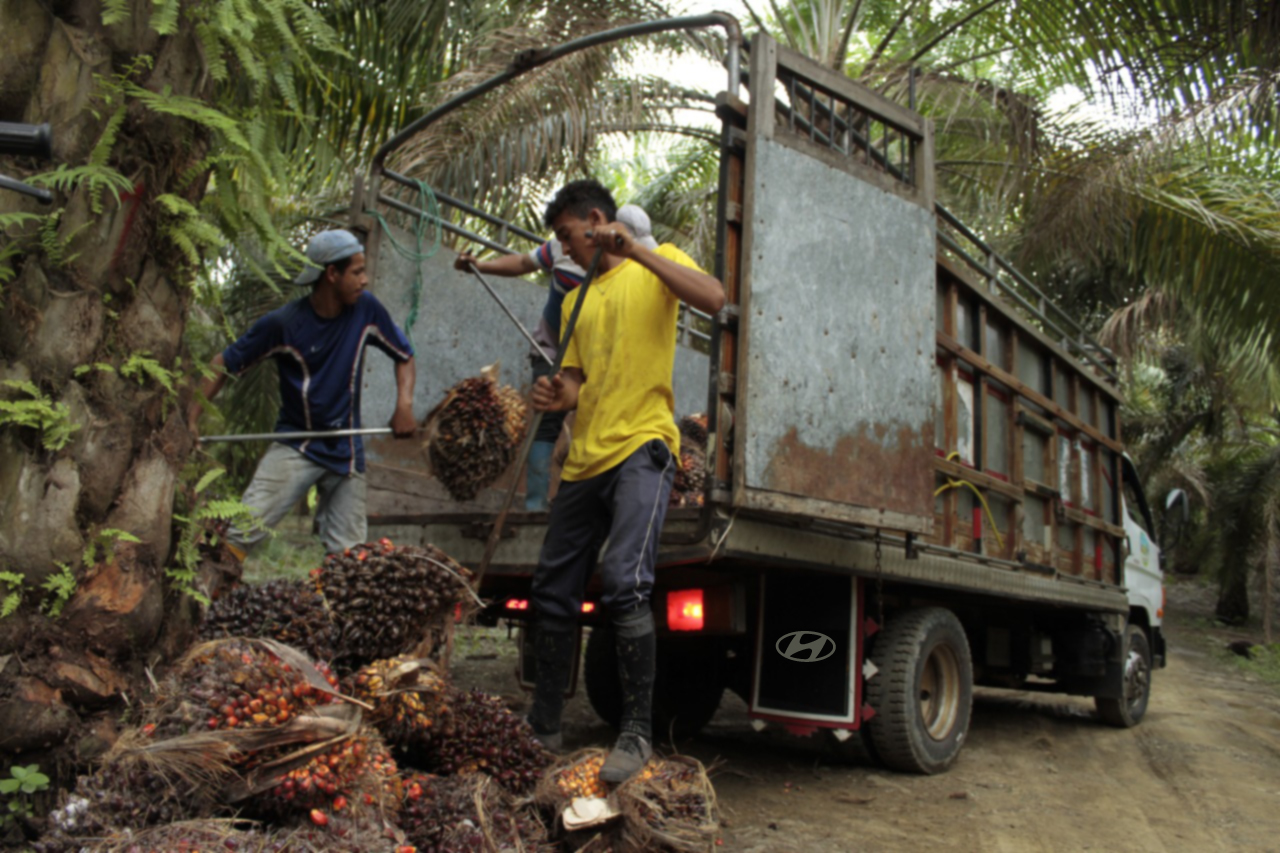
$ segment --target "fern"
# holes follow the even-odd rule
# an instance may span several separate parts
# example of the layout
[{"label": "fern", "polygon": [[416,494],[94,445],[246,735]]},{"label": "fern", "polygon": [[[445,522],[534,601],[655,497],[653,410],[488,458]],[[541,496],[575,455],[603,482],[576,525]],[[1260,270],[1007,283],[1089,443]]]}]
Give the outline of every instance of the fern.
[{"label": "fern", "polygon": [[209,501],[197,511],[196,516],[197,520],[205,520],[228,521],[238,524],[251,521],[255,519],[250,508],[238,499],[218,499]]},{"label": "fern", "polygon": [[226,469],[219,467],[203,472],[191,488],[178,491],[179,500],[185,500],[187,508],[185,512],[175,512],[173,518],[179,529],[173,563],[164,570],[174,588],[207,604],[208,600],[196,586],[199,574],[201,543],[216,544],[218,529],[233,526],[241,530],[261,529],[261,522],[250,507],[237,499],[218,498],[210,499],[204,497],[204,493],[213,483],[226,474]]},{"label": "fern", "polygon": [[127,531],[111,528],[103,528],[92,535],[86,544],[82,554],[82,563],[87,566],[98,562],[98,555],[99,548],[103,551],[104,559],[110,560],[112,553],[111,545],[116,542],[141,543],[140,539]]},{"label": "fern", "polygon": [[151,110],[189,120],[216,132],[227,141],[248,152],[250,147],[239,123],[229,115],[195,98],[173,94],[168,88],[161,92],[153,92],[131,82],[126,82],[123,87],[126,94],[138,100]]},{"label": "fern", "polygon": [[197,483],[193,491],[198,495],[203,493],[206,488],[220,477],[226,474],[226,468],[216,468],[204,474]]},{"label": "fern", "polygon": [[23,575],[8,571],[0,571],[0,581],[6,585],[7,589],[6,593],[0,604],[0,618],[5,618],[13,614],[21,604],[23,596],[23,588],[25,584],[25,579]]},{"label": "fern", "polygon": [[94,166],[105,167],[108,161],[126,114],[126,106],[121,104],[114,112],[108,121],[101,136],[89,156],[89,165]]},{"label": "fern", "polygon": [[153,0],[154,12],[151,19],[151,28],[161,35],[173,35],[177,30],[178,18],[181,7],[180,0]]},{"label": "fern", "polygon": [[80,426],[72,422],[70,410],[61,402],[56,403],[45,397],[35,385],[25,380],[4,380],[3,385],[20,391],[33,398],[28,400],[0,400],[0,427],[7,426],[38,429],[41,433],[41,443],[47,450],[56,451],[66,446]]},{"label": "fern", "polygon": [[41,220],[43,217],[36,214],[25,212],[5,212],[0,214],[0,232],[7,232],[12,226],[18,226]]},{"label": "fern", "polygon": [[33,185],[49,187],[66,194],[83,185],[87,187],[90,194],[90,206],[93,213],[100,214],[104,211],[102,196],[107,191],[118,204],[121,194],[133,191],[133,183],[117,170],[108,166],[89,163],[82,166],[72,167],[62,163],[52,171],[33,176],[27,181]]},{"label": "fern", "polygon": [[77,580],[71,567],[63,563],[54,563],[60,568],[60,572],[49,576],[41,587],[51,594],[42,605],[42,609],[52,618],[56,619],[77,588]]},{"label": "fern", "polygon": [[108,373],[115,373],[116,369],[113,365],[101,362],[97,362],[90,364],[80,365],[73,369],[73,375],[78,378],[92,371],[96,371]]},{"label": "fern", "polygon": [[112,26],[124,22],[129,18],[130,6],[128,0],[105,0],[101,19],[104,26]]},{"label": "fern", "polygon": [[172,396],[176,393],[175,389],[176,373],[165,368],[146,351],[142,351],[131,355],[127,361],[119,367],[119,372],[122,376],[135,380],[141,385],[149,378],[164,388],[168,394]]}]

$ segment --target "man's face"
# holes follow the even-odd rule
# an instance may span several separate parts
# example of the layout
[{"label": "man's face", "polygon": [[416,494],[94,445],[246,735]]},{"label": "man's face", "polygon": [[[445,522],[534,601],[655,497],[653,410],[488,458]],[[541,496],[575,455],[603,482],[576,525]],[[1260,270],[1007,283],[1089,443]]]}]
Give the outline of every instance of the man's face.
[{"label": "man's face", "polygon": [[603,212],[598,209],[592,209],[585,220],[570,211],[563,211],[552,223],[553,232],[562,245],[568,257],[585,270],[589,265],[595,251],[592,242],[586,235],[587,231],[608,224]]},{"label": "man's face", "polygon": [[[351,259],[345,270],[337,276],[335,284],[335,293],[343,306],[352,306],[356,303],[367,286],[368,280],[366,272],[366,261],[364,253],[356,253]],[[336,266],[330,268],[336,272]]]}]

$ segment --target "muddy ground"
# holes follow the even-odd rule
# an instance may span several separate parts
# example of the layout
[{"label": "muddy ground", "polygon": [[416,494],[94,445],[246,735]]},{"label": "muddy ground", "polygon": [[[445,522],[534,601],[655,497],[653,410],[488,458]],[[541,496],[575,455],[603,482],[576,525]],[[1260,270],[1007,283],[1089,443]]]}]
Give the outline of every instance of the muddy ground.
[{"label": "muddy ground", "polygon": [[[744,704],[730,692],[710,726],[695,739],[667,745],[717,767],[713,776],[724,820],[722,850],[770,852],[947,850],[976,851],[1155,851],[1280,850],[1280,691],[1223,659],[1224,642],[1249,635],[1215,629],[1207,621],[1211,597],[1187,583],[1171,591],[1169,624],[1170,666],[1155,673],[1153,697],[1145,721],[1133,730],[1113,730],[1098,723],[1089,700],[981,689],[976,697],[969,742],[951,771],[934,777],[899,775],[871,767],[834,765],[815,743],[751,729]],[[461,635],[455,666],[456,681],[502,694],[518,705],[522,696],[515,682],[515,645],[502,630],[476,631]],[[612,732],[597,720],[580,689],[567,710],[566,747],[611,743]]]}]

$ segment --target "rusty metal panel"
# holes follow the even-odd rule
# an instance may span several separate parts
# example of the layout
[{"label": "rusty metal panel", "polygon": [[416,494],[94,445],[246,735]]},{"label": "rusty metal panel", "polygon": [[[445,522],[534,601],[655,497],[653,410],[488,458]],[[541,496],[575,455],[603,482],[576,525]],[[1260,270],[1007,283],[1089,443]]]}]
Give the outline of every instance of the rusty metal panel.
[{"label": "rusty metal panel", "polygon": [[932,528],[935,371],[935,224],[930,210],[772,139],[772,128],[749,139],[747,223],[749,238],[742,327],[745,347],[740,355],[735,502],[740,505],[925,532]]}]

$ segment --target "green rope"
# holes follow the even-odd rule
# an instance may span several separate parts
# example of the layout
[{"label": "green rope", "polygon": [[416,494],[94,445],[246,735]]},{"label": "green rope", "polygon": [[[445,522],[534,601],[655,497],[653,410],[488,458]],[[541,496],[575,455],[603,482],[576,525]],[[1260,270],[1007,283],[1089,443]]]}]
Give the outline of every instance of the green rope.
[{"label": "green rope", "polygon": [[[391,227],[377,209],[365,211],[378,221],[395,251],[414,265],[414,275],[411,286],[410,307],[404,328],[406,336],[410,335],[411,330],[418,317],[423,282],[422,273],[422,262],[434,256],[440,250],[442,231],[439,204],[435,194],[425,182],[416,179],[418,190],[418,208],[424,215],[415,217],[416,221],[413,231],[417,248],[410,248],[397,241]],[[431,229],[430,246],[424,253],[424,242],[427,238],[427,231]]]}]

